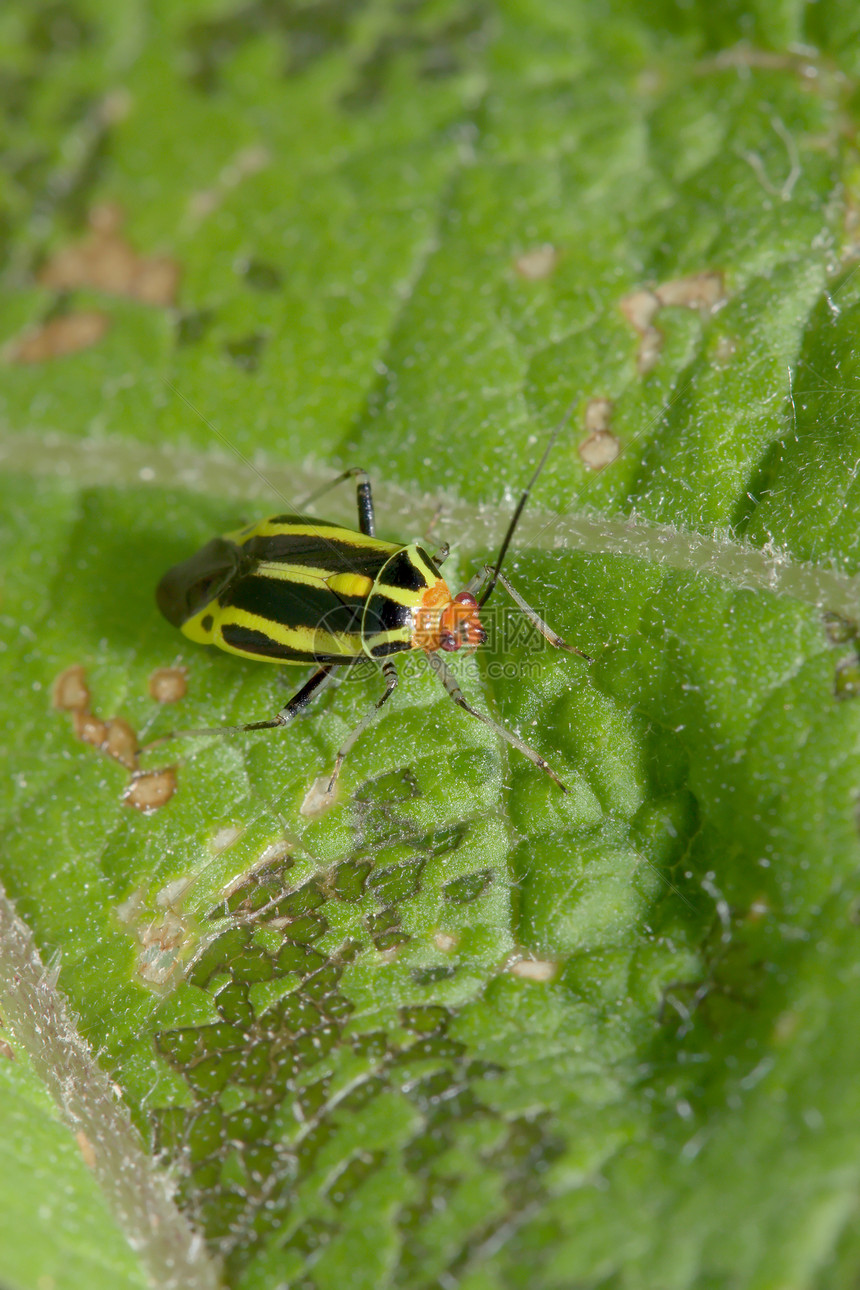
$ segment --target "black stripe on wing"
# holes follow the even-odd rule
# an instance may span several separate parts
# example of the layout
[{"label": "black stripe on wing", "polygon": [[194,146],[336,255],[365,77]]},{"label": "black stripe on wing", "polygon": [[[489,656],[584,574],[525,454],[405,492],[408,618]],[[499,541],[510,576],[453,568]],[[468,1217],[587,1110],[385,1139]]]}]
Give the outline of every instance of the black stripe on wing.
[{"label": "black stripe on wing", "polygon": [[286,646],[262,632],[232,623],[224,623],[220,629],[222,638],[226,645],[252,656],[287,662],[305,663],[350,662],[349,656],[327,654],[323,652],[311,652]]},{"label": "black stripe on wing", "polygon": [[318,587],[257,574],[249,574],[234,583],[221,599],[222,606],[241,609],[288,628],[319,628],[330,633],[360,633],[366,602],[365,597],[351,597],[333,594],[327,587]]},{"label": "black stripe on wing", "polygon": [[[260,562],[321,568],[332,574],[353,573],[375,579],[396,548],[380,550],[363,543],[358,533],[354,542],[331,536],[285,532],[281,534],[253,536],[242,545],[249,558]],[[308,523],[317,523],[309,518]]]}]

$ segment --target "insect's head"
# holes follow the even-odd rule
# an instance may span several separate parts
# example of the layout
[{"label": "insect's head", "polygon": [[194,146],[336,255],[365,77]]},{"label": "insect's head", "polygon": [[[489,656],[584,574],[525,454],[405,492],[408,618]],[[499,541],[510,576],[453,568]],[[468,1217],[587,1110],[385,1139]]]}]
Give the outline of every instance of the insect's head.
[{"label": "insect's head", "polygon": [[480,622],[478,601],[472,593],[464,591],[455,596],[443,609],[439,621],[439,648],[448,651],[455,651],[463,647],[474,647],[484,644],[487,638],[486,633]]},{"label": "insect's head", "polygon": [[478,603],[473,593],[463,591],[452,599],[448,586],[441,579],[423,593],[414,621],[413,647],[431,651],[439,650],[456,651],[463,647],[474,647],[485,643],[487,636],[480,622]]}]

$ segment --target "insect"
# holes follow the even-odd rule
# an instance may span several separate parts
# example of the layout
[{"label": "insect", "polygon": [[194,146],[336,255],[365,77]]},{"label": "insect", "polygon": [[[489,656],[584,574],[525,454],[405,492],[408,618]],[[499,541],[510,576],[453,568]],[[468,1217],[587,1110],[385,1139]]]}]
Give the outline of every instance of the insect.
[{"label": "insect", "polygon": [[421,545],[392,543],[377,539],[371,481],[363,468],[348,469],[305,500],[305,507],[345,480],[356,480],[358,530],[300,513],[279,514],[213,539],[193,556],[168,570],[157,587],[156,601],[164,617],[194,642],[213,645],[244,658],[290,665],[316,665],[316,671],[275,716],[241,726],[177,732],[167,736],[249,732],[286,726],[341,671],[368,659],[380,663],[385,691],[340,746],[326,791],[330,796],[349,750],[394,693],[399,677],[391,656],[404,651],[421,650],[452,700],[534,763],[567,793],[567,787],[543,758],[516,735],[468,703],[441,653],[475,648],[487,640],[479,615],[498,583],[552,646],[588,658],[580,650],[566,644],[522,598],[500,570],[526,503],[564,422],[554,432],[514,511],[494,564],[485,566],[453,597],[439,570],[448,554],[447,543],[431,556]]}]

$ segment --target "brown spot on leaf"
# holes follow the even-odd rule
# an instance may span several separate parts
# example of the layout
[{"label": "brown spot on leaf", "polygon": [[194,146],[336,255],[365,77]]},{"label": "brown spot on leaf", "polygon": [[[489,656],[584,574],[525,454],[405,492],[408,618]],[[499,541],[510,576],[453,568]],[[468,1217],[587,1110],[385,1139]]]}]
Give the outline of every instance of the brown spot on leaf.
[{"label": "brown spot on leaf", "polygon": [[707,316],[723,304],[726,298],[723,274],[715,271],[707,271],[679,279],[672,280],[657,287],[655,293],[662,307],[679,307],[699,309]]},{"label": "brown spot on leaf", "polygon": [[578,449],[579,454],[584,464],[590,469],[596,471],[603,469],[617,459],[620,454],[621,448],[619,440],[609,431],[601,431],[593,434],[581,442]]},{"label": "brown spot on leaf", "polygon": [[38,276],[41,285],[61,291],[88,288],[130,297],[155,306],[166,306],[175,303],[181,270],[176,261],[166,256],[141,257],[120,233],[123,218],[121,210],[113,203],[95,207],[89,216],[90,232],[86,238],[59,250],[46,262]]},{"label": "brown spot on leaf", "polygon": [[77,738],[97,748],[132,771],[137,763],[138,744],[136,734],[128,722],[121,718],[113,718],[105,721],[88,710],[74,709],[73,728]]},{"label": "brown spot on leaf", "polygon": [[192,880],[186,877],[174,880],[155,894],[154,903],[141,888],[136,889],[116,910],[118,919],[131,931],[137,943],[137,972],[145,984],[159,991],[166,986],[182,962],[183,955],[193,944],[191,933],[191,922],[183,912],[182,903],[192,885]]},{"label": "brown spot on leaf", "polygon": [[136,731],[124,718],[116,717],[105,720],[89,710],[90,696],[85,670],[81,665],[73,665],[65,670],[55,681],[53,692],[54,707],[72,712],[74,733],[78,739],[96,748],[132,772],[131,780],[124,793],[123,800],[146,814],[152,813],[172,796],[176,786],[176,771],[174,767],[151,771],[137,771],[139,745]]},{"label": "brown spot on leaf", "polygon": [[508,965],[507,970],[510,974],[520,979],[538,983],[543,983],[551,981],[558,969],[556,962],[532,959],[518,959]]},{"label": "brown spot on leaf", "polygon": [[622,312],[641,337],[637,352],[637,367],[642,376],[656,366],[663,344],[663,334],[655,324],[656,314],[663,307],[679,307],[696,309],[705,317],[716,311],[727,300],[722,272],[708,270],[664,283],[652,289],[638,289],[622,299],[620,305]]},{"label": "brown spot on leaf", "polygon": [[436,947],[441,951],[445,953],[453,952],[456,948],[458,943],[458,937],[446,931],[438,930],[433,935],[433,941]]},{"label": "brown spot on leaf", "polygon": [[662,333],[652,324],[659,308],[659,300],[653,292],[642,289],[634,292],[622,299],[620,306],[625,316],[640,336],[640,341],[637,351],[637,367],[640,374],[645,374],[656,364],[663,341]]},{"label": "brown spot on leaf", "polygon": [[640,289],[623,298],[620,303],[620,309],[630,323],[640,335],[644,335],[651,326],[654,318],[660,306],[660,301],[654,292],[646,289]]},{"label": "brown spot on leaf", "polygon": [[134,773],[128,786],[123,795],[123,802],[146,815],[152,814],[166,804],[172,797],[176,789],[177,781],[176,768],[172,766],[152,771],[138,771]]},{"label": "brown spot on leaf", "polygon": [[321,814],[330,807],[335,799],[336,789],[329,793],[330,774],[326,774],[315,779],[308,790],[299,809],[302,816],[307,817],[313,817]]},{"label": "brown spot on leaf", "polygon": [[657,327],[650,327],[644,334],[637,351],[637,367],[640,373],[644,375],[655,367],[659,358],[664,338],[662,333]]},{"label": "brown spot on leaf", "polygon": [[167,667],[154,670],[148,679],[148,689],[150,697],[160,703],[171,703],[176,702],[183,698],[187,691],[187,678],[186,669],[181,667]]},{"label": "brown spot on leaf", "polygon": [[554,271],[560,259],[560,254],[557,249],[550,244],[545,244],[525,252],[516,258],[514,262],[514,269],[521,278],[527,281],[538,281],[549,277]]},{"label": "brown spot on leaf", "polygon": [[74,713],[73,727],[76,737],[82,741],[100,749],[104,746],[107,735],[107,724],[90,712],[78,710]]},{"label": "brown spot on leaf", "polygon": [[86,675],[85,668],[81,665],[72,665],[63,671],[55,680],[52,694],[53,706],[60,710],[71,711],[80,710],[85,711],[89,708],[90,694],[86,681]]},{"label": "brown spot on leaf", "polygon": [[589,434],[599,433],[610,429],[611,414],[613,407],[611,400],[604,397],[594,397],[587,402],[584,415],[584,427]]},{"label": "brown spot on leaf", "polygon": [[107,722],[106,733],[103,749],[107,754],[130,770],[134,770],[137,764],[138,744],[136,733],[127,721],[122,718],[112,718]]},{"label": "brown spot on leaf", "polygon": [[35,328],[29,329],[11,342],[6,351],[7,361],[20,364],[38,363],[80,351],[97,343],[105,334],[109,326],[109,320],[106,315],[96,311],[81,311],[61,315]]},{"label": "brown spot on leaf", "polygon": [[596,397],[589,400],[585,410],[584,421],[587,437],[579,444],[578,451],[583,463],[592,470],[600,470],[620,456],[621,447],[618,439],[610,430],[612,407],[611,401],[603,397]]}]

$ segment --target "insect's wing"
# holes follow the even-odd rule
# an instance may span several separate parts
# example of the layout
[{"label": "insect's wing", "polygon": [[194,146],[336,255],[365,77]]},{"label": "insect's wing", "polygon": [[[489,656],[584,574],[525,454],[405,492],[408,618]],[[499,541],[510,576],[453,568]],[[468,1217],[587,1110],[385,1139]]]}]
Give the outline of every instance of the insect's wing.
[{"label": "insect's wing", "polygon": [[164,616],[172,625],[180,628],[189,620],[217,600],[219,596],[240,574],[243,559],[241,549],[227,538],[215,538],[192,556],[168,570],[162,578],[156,592],[157,605]]},{"label": "insect's wing", "polygon": [[225,647],[246,656],[274,661],[319,663],[341,661],[362,656],[362,621],[372,583],[397,547],[308,517],[277,517],[263,522],[240,538],[246,571],[234,578],[219,598],[220,633]]}]

